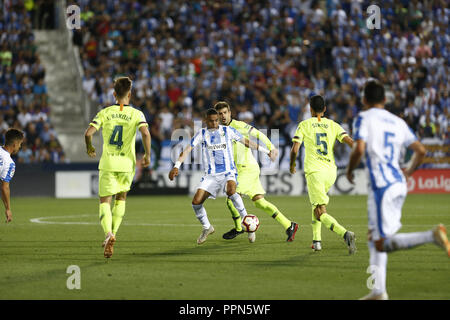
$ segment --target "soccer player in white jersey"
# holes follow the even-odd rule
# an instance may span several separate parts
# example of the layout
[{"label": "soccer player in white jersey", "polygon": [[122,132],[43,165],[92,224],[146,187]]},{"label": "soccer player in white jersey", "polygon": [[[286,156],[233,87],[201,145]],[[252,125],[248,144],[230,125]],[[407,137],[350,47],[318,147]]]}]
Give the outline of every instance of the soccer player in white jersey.
[{"label": "soccer player in white jersey", "polygon": [[11,157],[19,151],[22,143],[24,139],[24,133],[19,130],[11,128],[5,132],[5,145],[0,148],[0,169],[1,191],[1,196],[5,207],[6,223],[11,222],[12,220],[12,213],[10,203],[10,189],[9,184],[14,175],[15,171],[15,163]]},{"label": "soccer player in white jersey", "polygon": [[206,241],[208,235],[214,233],[214,228],[210,223],[208,219],[206,210],[203,206],[204,201],[209,197],[215,199],[220,190],[224,190],[231,201],[239,213],[242,220],[247,214],[242,198],[236,191],[237,184],[236,179],[237,173],[236,166],[234,162],[232,141],[239,141],[243,143],[248,147],[256,148],[254,143],[245,138],[235,128],[219,125],[219,113],[214,109],[209,109],[206,113],[206,122],[207,128],[203,128],[196,133],[191,142],[183,151],[169,174],[169,179],[172,180],[178,175],[180,166],[194,147],[201,144],[202,148],[203,163],[205,170],[205,174],[202,178],[192,201],[192,206],[195,212],[197,218],[203,226],[202,232],[197,240],[198,245]]},{"label": "soccer player in white jersey", "polygon": [[[374,271],[374,289],[361,300],[387,300],[386,281],[387,253],[398,250],[409,249],[427,243],[434,243],[443,248],[450,258],[450,246],[445,228],[441,223],[429,231],[409,233],[397,233],[401,227],[401,211],[407,192],[406,180],[420,165],[425,155],[426,150],[403,120],[384,109],[385,99],[384,87],[377,80],[370,80],[365,84],[363,103],[368,110],[361,112],[355,120],[353,129],[355,142],[347,170],[347,179],[353,183],[353,171],[357,166],[364,154],[370,183],[368,198],[368,219],[370,264]],[[415,152],[408,167],[402,170],[399,163],[402,148],[410,148]]]}]

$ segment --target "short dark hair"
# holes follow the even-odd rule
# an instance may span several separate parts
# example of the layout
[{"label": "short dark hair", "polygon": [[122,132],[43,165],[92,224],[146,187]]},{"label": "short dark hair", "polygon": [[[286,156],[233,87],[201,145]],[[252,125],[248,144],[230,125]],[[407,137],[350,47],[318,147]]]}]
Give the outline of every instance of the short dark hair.
[{"label": "short dark hair", "polygon": [[20,141],[24,139],[24,133],[20,130],[12,128],[11,128],[7,130],[5,134],[5,145],[9,146],[13,144],[16,141]]},{"label": "short dark hair", "polygon": [[310,98],[310,105],[313,110],[317,113],[320,113],[324,111],[325,109],[325,102],[323,97],[319,95],[315,95]]},{"label": "short dark hair", "polygon": [[218,112],[215,110],[217,109],[211,108],[207,110],[205,114],[205,117],[207,117],[211,115],[218,115]]},{"label": "short dark hair", "polygon": [[131,79],[128,77],[118,77],[114,82],[114,90],[118,99],[120,99],[124,98],[131,89],[132,83]]},{"label": "short dark hair", "polygon": [[367,103],[367,104],[372,105],[379,103],[383,103],[385,99],[385,93],[384,86],[377,80],[370,80],[365,84],[364,89],[364,98]]},{"label": "short dark hair", "polygon": [[225,101],[220,101],[216,103],[213,108],[216,110],[220,110],[224,108],[226,108],[231,111],[230,105]]}]

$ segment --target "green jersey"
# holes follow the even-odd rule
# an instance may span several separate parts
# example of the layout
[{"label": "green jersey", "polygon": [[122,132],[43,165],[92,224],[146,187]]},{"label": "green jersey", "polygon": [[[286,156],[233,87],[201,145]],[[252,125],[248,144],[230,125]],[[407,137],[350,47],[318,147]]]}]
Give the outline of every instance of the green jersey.
[{"label": "green jersey", "polygon": [[[238,170],[243,167],[258,166],[258,163],[254,157],[251,149],[247,147],[243,144],[237,141],[233,141],[233,148],[234,160]],[[244,138],[249,139],[250,136],[254,137],[260,141],[264,143],[269,151],[275,148],[273,145],[266,135],[265,135],[255,128],[248,124],[242,121],[235,120],[233,119],[229,124],[229,126],[234,128],[242,134]]]},{"label": "green jersey", "polygon": [[292,142],[304,143],[305,149],[304,168],[305,174],[320,171],[327,168],[336,170],[333,150],[336,140],[342,142],[343,138],[348,135],[340,125],[332,120],[322,117],[320,123],[317,117],[313,117],[299,123]]},{"label": "green jersey", "polygon": [[134,172],[136,160],[135,149],[135,140],[137,128],[148,125],[145,118],[144,114],[140,111],[129,105],[124,105],[123,110],[120,112],[120,106],[116,104],[103,109],[95,117],[90,124],[98,130],[102,127],[103,146],[103,150],[99,165],[99,170],[118,172]]}]

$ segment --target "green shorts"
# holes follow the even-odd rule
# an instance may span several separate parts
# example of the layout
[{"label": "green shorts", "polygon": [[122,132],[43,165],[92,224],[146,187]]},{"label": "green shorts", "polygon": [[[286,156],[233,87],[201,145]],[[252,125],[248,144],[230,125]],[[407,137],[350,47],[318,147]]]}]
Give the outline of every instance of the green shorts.
[{"label": "green shorts", "polygon": [[260,181],[260,170],[258,166],[254,166],[244,167],[240,166],[237,171],[238,173],[237,181],[238,183],[236,192],[243,195],[247,195],[251,200],[255,196],[260,194],[263,195],[266,193]]},{"label": "green shorts", "polygon": [[327,205],[329,202],[329,198],[327,194],[329,190],[334,183],[336,179],[336,170],[322,170],[324,171],[310,173],[305,176],[307,184],[309,198],[312,206],[315,207],[318,205]]},{"label": "green shorts", "polygon": [[134,172],[114,172],[99,170],[99,196],[102,197],[113,195],[120,193],[129,191],[135,174]]}]

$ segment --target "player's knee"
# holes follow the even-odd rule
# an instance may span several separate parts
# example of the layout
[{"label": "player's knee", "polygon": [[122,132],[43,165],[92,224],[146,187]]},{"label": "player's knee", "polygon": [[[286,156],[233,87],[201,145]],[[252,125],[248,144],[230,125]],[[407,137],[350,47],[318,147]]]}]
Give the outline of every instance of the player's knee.
[{"label": "player's knee", "polygon": [[198,199],[194,198],[192,201],[192,205],[201,205],[202,203],[200,199]]},{"label": "player's knee", "polygon": [[385,248],[384,247],[384,240],[382,237],[381,239],[374,241],[375,247],[378,252],[386,252]]},{"label": "player's knee", "polygon": [[314,214],[316,218],[316,219],[320,221],[320,218],[322,214],[326,213],[326,209],[325,205],[318,205],[314,210]]}]

